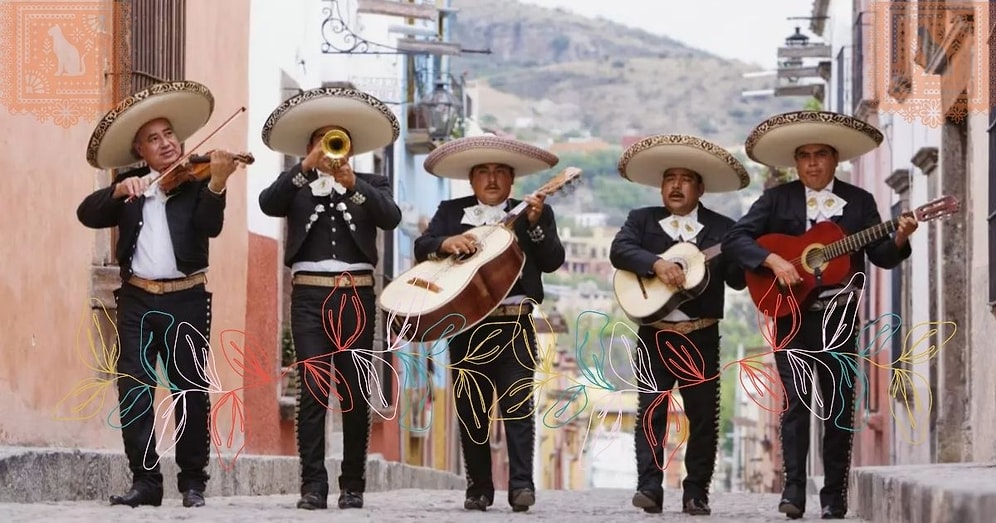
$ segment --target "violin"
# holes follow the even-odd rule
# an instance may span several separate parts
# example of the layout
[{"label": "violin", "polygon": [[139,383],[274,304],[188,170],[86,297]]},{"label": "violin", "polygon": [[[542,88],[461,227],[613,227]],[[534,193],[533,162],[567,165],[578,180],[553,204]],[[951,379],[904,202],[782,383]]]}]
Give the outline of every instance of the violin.
[{"label": "violin", "polygon": [[[190,156],[187,163],[175,167],[156,180],[163,192],[169,194],[185,183],[208,179],[211,175],[210,152],[202,155],[195,154]],[[234,160],[245,165],[251,165],[255,161],[252,153],[242,153],[233,155]]]}]

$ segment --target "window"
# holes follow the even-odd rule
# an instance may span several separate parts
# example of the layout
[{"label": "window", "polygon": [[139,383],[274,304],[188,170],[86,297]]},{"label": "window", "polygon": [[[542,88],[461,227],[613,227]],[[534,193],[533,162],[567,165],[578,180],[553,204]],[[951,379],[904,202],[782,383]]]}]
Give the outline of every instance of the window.
[{"label": "window", "polygon": [[863,70],[864,66],[863,62],[864,54],[864,40],[863,36],[864,30],[864,13],[857,13],[852,30],[852,39],[853,45],[851,69],[852,74],[851,78],[852,106],[852,111],[857,111],[860,104],[864,98],[864,77]]},{"label": "window", "polygon": [[890,68],[888,82],[888,94],[898,101],[904,101],[911,91],[912,83],[910,49],[910,24],[911,20],[909,7],[909,3],[905,0],[896,0],[889,5],[889,26],[891,30]]},{"label": "window", "polygon": [[135,92],[161,81],[184,80],[185,64],[185,0],[132,0],[131,49],[131,70],[129,75],[122,75],[122,81],[127,83],[125,92]]},{"label": "window", "polygon": [[845,52],[846,48],[842,47],[838,53],[836,60],[836,70],[837,74],[836,83],[836,113],[845,114],[845,82],[846,76],[844,73],[845,69]]}]

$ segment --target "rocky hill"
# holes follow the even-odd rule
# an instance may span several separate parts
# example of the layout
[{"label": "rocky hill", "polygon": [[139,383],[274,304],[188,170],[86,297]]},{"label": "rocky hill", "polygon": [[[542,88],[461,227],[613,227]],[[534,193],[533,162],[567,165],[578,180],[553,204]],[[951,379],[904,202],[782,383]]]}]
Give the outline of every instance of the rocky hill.
[{"label": "rocky hill", "polygon": [[465,54],[451,61],[452,73],[468,72],[467,79],[479,81],[482,123],[513,133],[522,139],[559,142],[574,137],[594,136],[616,144],[624,137],[673,132],[696,134],[726,146],[741,145],[752,127],[772,114],[798,109],[807,101],[803,98],[742,98],[742,90],[760,88],[755,80],[745,80],[741,75],[756,68],[740,62],[724,59],[667,38],[604,20],[587,18],[558,9],[547,9],[511,0],[453,0],[454,7],[460,9],[454,21],[452,39],[467,49],[490,49],[492,54]]}]

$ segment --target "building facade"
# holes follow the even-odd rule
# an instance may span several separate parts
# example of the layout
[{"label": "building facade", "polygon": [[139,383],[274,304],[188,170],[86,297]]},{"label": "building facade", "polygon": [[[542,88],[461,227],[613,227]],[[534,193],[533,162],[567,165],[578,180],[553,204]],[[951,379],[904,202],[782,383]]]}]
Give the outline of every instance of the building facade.
[{"label": "building facade", "polygon": [[[895,332],[874,342],[866,336],[866,345],[877,351],[880,368],[869,373],[873,380],[890,387],[870,398],[868,428],[857,435],[863,445],[856,447],[856,465],[989,461],[996,457],[996,447],[990,437],[996,418],[992,400],[996,390],[986,370],[995,363],[986,336],[996,330],[993,312],[996,288],[991,260],[996,241],[994,218],[993,116],[990,80],[993,68],[993,3],[981,2],[815,1],[813,31],[831,40],[838,49],[829,108],[867,120],[885,133],[884,145],[855,163],[854,182],[876,195],[884,220],[950,195],[960,202],[960,210],[941,219],[924,220],[911,240],[913,256],[892,272],[875,271],[872,291],[866,293],[866,321],[891,312]],[[867,459],[879,443],[885,443],[889,454]]]}]

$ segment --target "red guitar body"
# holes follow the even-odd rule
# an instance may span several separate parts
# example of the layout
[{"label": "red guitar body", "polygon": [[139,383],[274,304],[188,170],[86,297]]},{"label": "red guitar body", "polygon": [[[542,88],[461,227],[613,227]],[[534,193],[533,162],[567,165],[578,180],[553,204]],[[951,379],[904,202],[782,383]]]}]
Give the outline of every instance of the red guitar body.
[{"label": "red guitar body", "polygon": [[[823,260],[822,250],[825,246],[842,239],[847,235],[835,222],[825,221],[814,225],[804,235],[766,234],[757,239],[758,244],[794,264],[803,281],[784,290],[778,285],[774,273],[764,267],[754,271],[746,271],[745,278],[752,299],[761,313],[770,317],[781,317],[789,315],[792,311],[788,301],[792,295],[802,310],[808,309],[817,296],[819,289],[840,284],[852,275],[850,254],[846,254],[829,260]],[[816,277],[818,269],[820,276],[819,282]]]}]

